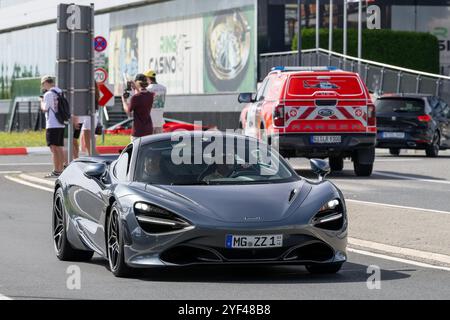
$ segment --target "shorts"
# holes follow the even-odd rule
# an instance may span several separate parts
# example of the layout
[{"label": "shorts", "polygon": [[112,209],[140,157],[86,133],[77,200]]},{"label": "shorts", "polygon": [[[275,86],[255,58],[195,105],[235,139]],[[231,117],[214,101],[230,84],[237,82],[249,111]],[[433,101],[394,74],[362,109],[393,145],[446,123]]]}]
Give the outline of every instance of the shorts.
[{"label": "shorts", "polygon": [[[79,120],[82,124],[82,128],[81,129],[82,131],[86,131],[91,130],[91,117],[89,116],[78,116]],[[95,128],[97,125],[98,120],[97,119],[97,115],[95,118]]]},{"label": "shorts", "polygon": [[159,134],[163,133],[163,128],[161,127],[155,127],[153,131],[153,134]]},{"label": "shorts", "polygon": [[65,128],[50,128],[46,130],[46,138],[47,146],[51,146],[64,147],[64,134]]},{"label": "shorts", "polygon": [[[80,139],[81,131],[82,124],[80,122],[79,127],[79,129],[77,129],[74,127],[73,137],[75,140],[79,140]],[[64,138],[67,139],[68,139],[68,126],[66,126],[65,129]]]}]

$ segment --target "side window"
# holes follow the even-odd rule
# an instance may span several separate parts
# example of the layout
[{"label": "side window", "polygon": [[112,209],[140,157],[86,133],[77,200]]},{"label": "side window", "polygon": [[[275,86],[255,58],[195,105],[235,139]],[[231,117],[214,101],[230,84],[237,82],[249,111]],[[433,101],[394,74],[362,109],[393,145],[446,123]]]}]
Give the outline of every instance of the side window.
[{"label": "side window", "polygon": [[440,112],[440,106],[439,101],[436,97],[432,97],[429,99],[429,103],[431,107],[434,114],[436,114]]},{"label": "side window", "polygon": [[114,168],[114,173],[115,177],[121,181],[125,181],[128,179],[128,175],[130,166],[130,164],[132,149],[130,148],[120,156]]},{"label": "side window", "polygon": [[269,83],[269,79],[267,76],[263,82],[258,90],[256,98],[256,101],[261,101],[264,97],[264,92],[267,86],[268,81]]},{"label": "side window", "polygon": [[448,119],[450,119],[450,108],[448,104],[443,101],[441,101],[442,111],[443,117],[444,117]]}]

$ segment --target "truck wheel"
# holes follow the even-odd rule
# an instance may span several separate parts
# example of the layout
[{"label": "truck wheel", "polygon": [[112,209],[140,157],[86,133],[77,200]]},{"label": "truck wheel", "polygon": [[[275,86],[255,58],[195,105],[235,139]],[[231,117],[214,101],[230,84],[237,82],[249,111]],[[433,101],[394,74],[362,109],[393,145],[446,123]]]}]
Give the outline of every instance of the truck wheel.
[{"label": "truck wheel", "polygon": [[371,164],[362,164],[357,161],[355,161],[354,164],[354,171],[357,176],[362,176],[366,177],[371,176],[371,175],[373,171],[373,163]]},{"label": "truck wheel", "polygon": [[342,171],[344,167],[344,161],[343,157],[330,157],[329,160],[330,167],[332,171],[337,172]]},{"label": "truck wheel", "polygon": [[389,151],[392,156],[399,156],[400,152],[400,149],[398,148],[390,148]]}]

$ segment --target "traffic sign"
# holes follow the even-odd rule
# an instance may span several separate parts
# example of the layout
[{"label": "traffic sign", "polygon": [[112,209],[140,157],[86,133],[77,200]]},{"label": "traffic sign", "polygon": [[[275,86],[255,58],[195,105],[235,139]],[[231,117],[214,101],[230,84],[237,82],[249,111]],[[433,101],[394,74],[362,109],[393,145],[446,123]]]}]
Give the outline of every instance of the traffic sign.
[{"label": "traffic sign", "polygon": [[95,81],[98,83],[105,83],[108,78],[108,73],[105,69],[101,68],[97,68],[96,70],[95,68]]},{"label": "traffic sign", "polygon": [[94,43],[94,47],[96,52],[102,52],[105,50],[106,50],[108,44],[106,39],[104,37],[100,36],[99,36],[95,38]]},{"label": "traffic sign", "polygon": [[100,94],[99,105],[100,106],[113,106],[114,104],[114,96],[112,86],[104,83],[99,83],[98,86]]}]

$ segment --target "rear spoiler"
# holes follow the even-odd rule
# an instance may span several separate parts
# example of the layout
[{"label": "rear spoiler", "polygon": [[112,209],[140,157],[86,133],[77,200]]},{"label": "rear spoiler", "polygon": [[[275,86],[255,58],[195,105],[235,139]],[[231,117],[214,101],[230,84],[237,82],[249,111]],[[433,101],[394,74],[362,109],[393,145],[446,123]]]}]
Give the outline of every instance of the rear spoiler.
[{"label": "rear spoiler", "polygon": [[106,155],[87,157],[82,157],[78,159],[77,159],[73,162],[92,163],[104,163],[108,165],[109,165],[116,160],[117,160],[120,154],[116,154],[118,155]]}]

